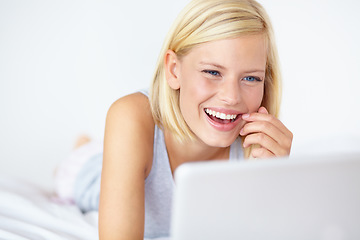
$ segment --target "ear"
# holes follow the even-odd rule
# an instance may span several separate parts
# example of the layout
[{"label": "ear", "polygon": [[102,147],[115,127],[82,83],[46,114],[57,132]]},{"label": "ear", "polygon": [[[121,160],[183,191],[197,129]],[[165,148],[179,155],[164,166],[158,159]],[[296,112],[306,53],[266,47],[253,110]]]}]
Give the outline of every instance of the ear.
[{"label": "ear", "polygon": [[180,84],[178,76],[179,65],[179,61],[175,52],[171,50],[168,50],[165,55],[164,61],[165,69],[165,76],[167,81],[169,85],[172,89],[176,90],[180,88]]}]

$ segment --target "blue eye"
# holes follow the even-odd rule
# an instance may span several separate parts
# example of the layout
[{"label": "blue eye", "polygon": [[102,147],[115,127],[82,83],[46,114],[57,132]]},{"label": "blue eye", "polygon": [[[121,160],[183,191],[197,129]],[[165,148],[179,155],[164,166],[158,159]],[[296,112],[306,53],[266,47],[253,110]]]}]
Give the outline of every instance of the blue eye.
[{"label": "blue eye", "polygon": [[246,81],[252,82],[257,81],[259,82],[262,81],[260,78],[252,76],[250,76],[242,78]]},{"label": "blue eye", "polygon": [[207,73],[213,76],[220,76],[220,73],[218,71],[212,70],[203,70],[203,72]]}]

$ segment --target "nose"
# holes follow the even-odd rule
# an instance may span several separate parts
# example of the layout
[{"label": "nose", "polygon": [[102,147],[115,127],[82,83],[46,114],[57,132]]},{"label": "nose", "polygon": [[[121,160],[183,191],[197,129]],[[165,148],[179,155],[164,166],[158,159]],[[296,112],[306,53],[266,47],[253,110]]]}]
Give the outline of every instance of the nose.
[{"label": "nose", "polygon": [[225,79],[221,87],[220,92],[220,100],[229,105],[235,105],[241,102],[241,95],[239,81],[236,79]]}]

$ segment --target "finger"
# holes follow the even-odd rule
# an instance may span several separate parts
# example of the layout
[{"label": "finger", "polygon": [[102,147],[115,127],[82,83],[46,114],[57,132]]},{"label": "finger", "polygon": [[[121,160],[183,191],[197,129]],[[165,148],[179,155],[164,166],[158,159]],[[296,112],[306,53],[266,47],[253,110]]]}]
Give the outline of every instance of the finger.
[{"label": "finger", "polygon": [[268,122],[249,122],[244,125],[240,132],[240,136],[244,136],[255,133],[263,133],[270,137],[276,142],[283,147],[288,148],[290,148],[292,140],[292,138],[286,135],[274,125],[272,123]]},{"label": "finger", "polygon": [[262,147],[258,147],[260,148],[255,148],[251,150],[251,154],[250,152],[251,157],[256,158],[268,158],[275,157],[275,155],[271,152],[268,150]]},{"label": "finger", "polygon": [[259,144],[261,147],[266,149],[276,156],[282,156],[289,155],[291,149],[285,146],[282,146],[275,141],[274,139],[263,133],[253,133],[255,134],[250,134],[246,136],[243,143],[243,147],[245,148],[250,146],[251,145],[255,144]]},{"label": "finger", "polygon": [[268,112],[266,108],[262,106],[262,107],[259,108],[258,113],[261,113],[268,114]]},{"label": "finger", "polygon": [[272,124],[277,128],[286,136],[290,138],[292,138],[292,134],[280,120],[270,114],[261,113],[263,110],[267,110],[263,107],[259,109],[260,112],[255,113],[247,114],[242,115],[242,119],[248,122],[253,122],[257,121],[262,122],[267,122]]}]

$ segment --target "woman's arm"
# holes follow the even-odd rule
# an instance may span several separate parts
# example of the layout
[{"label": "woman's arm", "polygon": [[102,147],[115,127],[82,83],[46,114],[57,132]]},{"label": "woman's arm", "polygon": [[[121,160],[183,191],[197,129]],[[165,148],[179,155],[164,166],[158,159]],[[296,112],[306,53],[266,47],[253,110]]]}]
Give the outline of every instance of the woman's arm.
[{"label": "woman's arm", "polygon": [[144,231],[144,181],[149,171],[152,162],[153,148],[154,123],[151,114],[148,98],[139,92],[120,99],[113,104],[108,111],[105,128],[103,166],[101,184],[99,210],[99,233],[100,239],[143,239]]}]

